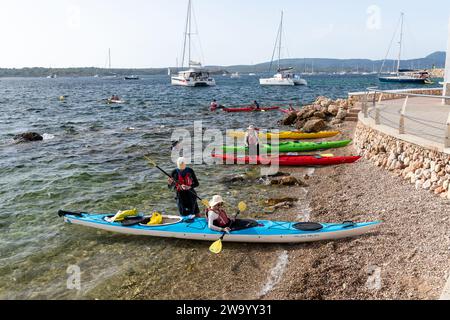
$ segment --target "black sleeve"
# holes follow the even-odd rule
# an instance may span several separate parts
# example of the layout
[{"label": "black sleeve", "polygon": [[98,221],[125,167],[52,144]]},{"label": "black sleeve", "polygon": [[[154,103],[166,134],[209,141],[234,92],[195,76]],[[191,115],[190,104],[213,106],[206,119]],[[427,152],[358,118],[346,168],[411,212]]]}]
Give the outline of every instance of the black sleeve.
[{"label": "black sleeve", "polygon": [[191,169],[192,179],[193,183],[191,187],[193,188],[197,188],[199,186],[199,182],[193,169]]},{"label": "black sleeve", "polygon": [[[171,176],[176,182],[177,180],[177,170],[173,170],[171,174]],[[168,183],[168,188],[171,189],[175,189],[175,184],[169,185]]]}]

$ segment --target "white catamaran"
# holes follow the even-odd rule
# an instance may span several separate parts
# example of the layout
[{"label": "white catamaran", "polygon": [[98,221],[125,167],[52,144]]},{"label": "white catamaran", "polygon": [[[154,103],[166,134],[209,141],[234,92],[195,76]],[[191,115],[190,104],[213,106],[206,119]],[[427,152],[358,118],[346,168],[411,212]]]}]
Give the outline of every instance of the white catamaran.
[{"label": "white catamaran", "polygon": [[196,62],[191,60],[191,37],[194,33],[191,32],[192,22],[192,0],[188,0],[188,6],[185,33],[184,43],[183,50],[183,57],[182,66],[184,67],[186,48],[186,41],[188,46],[188,70],[178,72],[176,76],[171,76],[171,84],[173,85],[190,87],[209,86],[215,86],[216,84],[215,80],[212,78],[207,70],[203,68],[200,62]]},{"label": "white catamaran", "polygon": [[294,68],[290,67],[285,68],[281,68],[281,50],[283,30],[283,11],[281,14],[281,20],[274,49],[270,66],[269,72],[271,72],[275,51],[278,47],[278,64],[277,73],[271,78],[260,78],[260,85],[267,86],[288,86],[303,85],[307,85],[307,81],[294,73]]}]

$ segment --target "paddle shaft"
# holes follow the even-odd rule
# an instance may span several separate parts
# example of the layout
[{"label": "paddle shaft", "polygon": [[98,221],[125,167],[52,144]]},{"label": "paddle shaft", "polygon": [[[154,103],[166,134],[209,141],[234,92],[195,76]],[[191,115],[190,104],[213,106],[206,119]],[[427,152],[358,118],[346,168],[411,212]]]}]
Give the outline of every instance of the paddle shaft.
[{"label": "paddle shaft", "polygon": [[[172,179],[174,178],[170,175],[163,169],[157,165],[154,166],[158,169],[164,174],[170,178]],[[195,196],[198,200],[202,201],[204,200],[197,195],[197,194],[192,191],[193,190],[188,189],[187,191],[188,191]],[[175,181],[173,182],[177,185],[178,185],[180,184]]]},{"label": "paddle shaft", "polygon": [[[227,232],[223,232],[222,236],[221,236],[220,240],[223,240],[225,236],[226,234],[227,236]],[[238,211],[234,218],[236,219],[241,212],[239,209]],[[229,228],[231,229],[231,228],[233,224],[233,222],[231,223]]]}]

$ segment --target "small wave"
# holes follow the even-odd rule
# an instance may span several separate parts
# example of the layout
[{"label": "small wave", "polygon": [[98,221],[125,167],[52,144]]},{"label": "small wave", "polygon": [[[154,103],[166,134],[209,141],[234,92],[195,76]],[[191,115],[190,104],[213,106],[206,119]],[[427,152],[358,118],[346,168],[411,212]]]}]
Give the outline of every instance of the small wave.
[{"label": "small wave", "polygon": [[285,249],[278,257],[276,264],[272,269],[268,280],[264,286],[260,293],[260,297],[263,297],[273,290],[274,287],[280,282],[288,264],[289,257],[288,253]]},{"label": "small wave", "polygon": [[42,136],[44,140],[51,140],[55,138],[55,136],[51,134],[44,133]]}]

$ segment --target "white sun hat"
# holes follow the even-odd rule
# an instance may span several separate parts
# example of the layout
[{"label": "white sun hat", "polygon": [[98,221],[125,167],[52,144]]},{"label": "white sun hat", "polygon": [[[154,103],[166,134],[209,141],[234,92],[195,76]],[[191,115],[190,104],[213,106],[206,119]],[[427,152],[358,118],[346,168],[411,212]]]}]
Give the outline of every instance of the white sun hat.
[{"label": "white sun hat", "polygon": [[223,203],[224,202],[221,196],[219,195],[215,195],[209,203],[210,207],[213,207],[220,203]]}]

